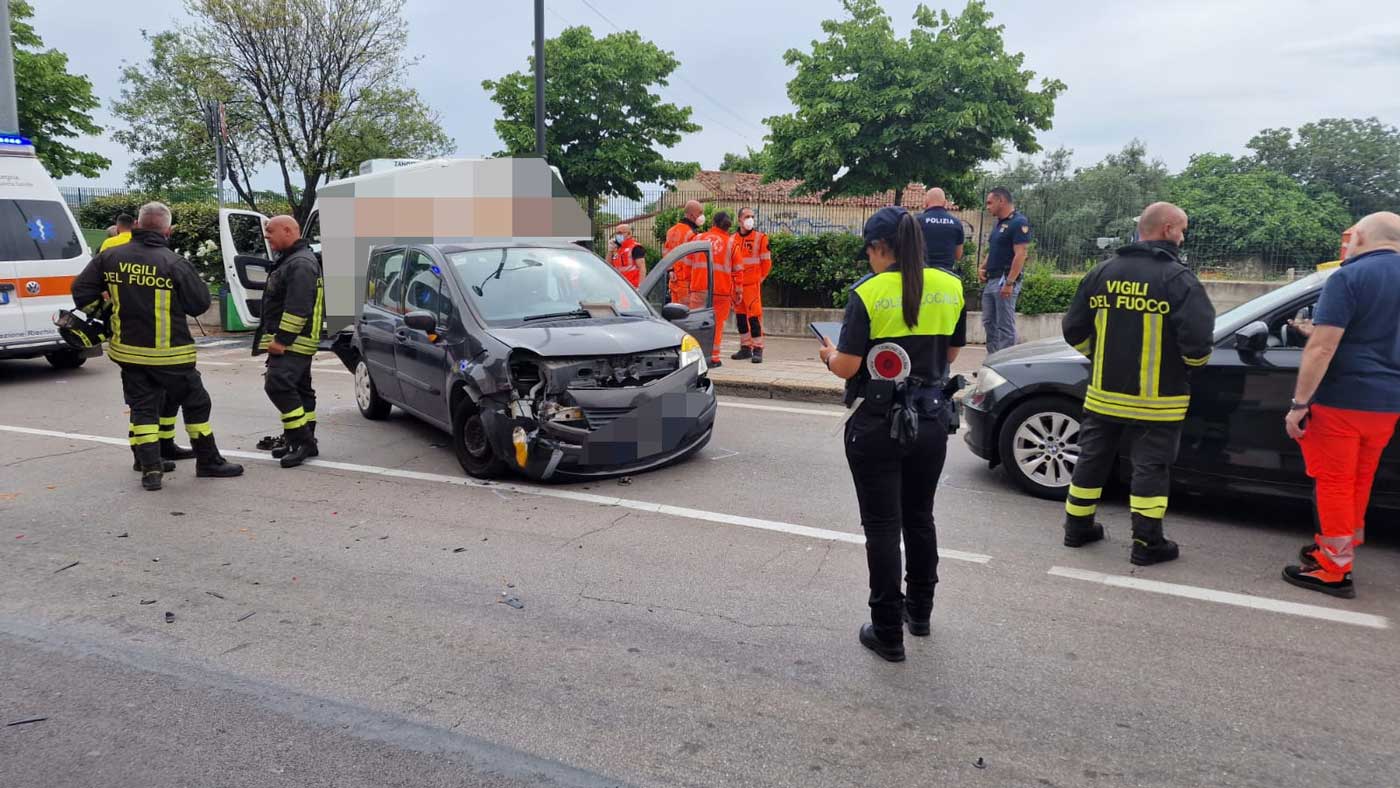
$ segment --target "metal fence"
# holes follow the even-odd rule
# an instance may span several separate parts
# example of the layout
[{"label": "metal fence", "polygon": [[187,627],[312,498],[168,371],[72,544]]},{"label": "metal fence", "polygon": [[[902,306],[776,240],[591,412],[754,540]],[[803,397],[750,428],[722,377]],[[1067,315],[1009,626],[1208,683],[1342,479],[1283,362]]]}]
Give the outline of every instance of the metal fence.
[{"label": "metal fence", "polygon": [[[735,215],[741,207],[754,208],[759,230],[771,234],[813,235],[827,233],[860,233],[865,222],[883,203],[875,198],[840,199],[824,202],[809,198],[793,198],[764,188],[750,194],[691,190],[670,190],[652,186],[643,189],[642,199],[613,198],[601,202],[595,215],[595,236],[603,236],[619,221],[630,222],[633,236],[646,245],[658,242],[685,202],[694,199],[706,205],[710,216],[721,209]],[[1061,273],[1081,273],[1112,254],[1117,247],[1131,240],[1140,205],[1106,206],[1100,203],[1077,205],[1054,205],[1029,197],[1019,206],[1033,225],[1029,262],[1050,267]],[[1317,264],[1335,258],[1340,244],[1340,232],[1333,246],[1324,237],[1301,250],[1297,244],[1281,241],[1249,242],[1205,229],[1191,231],[1184,251],[1187,263],[1203,277],[1223,279],[1273,280],[1294,278],[1314,270]],[[970,253],[985,257],[986,243],[997,221],[980,206],[954,212],[963,221]],[[74,209],[95,198],[131,193],[130,189],[118,187],[59,186],[64,197]],[[169,202],[213,200],[212,188],[158,195]],[[907,207],[916,211],[920,208],[906,199]]]}]

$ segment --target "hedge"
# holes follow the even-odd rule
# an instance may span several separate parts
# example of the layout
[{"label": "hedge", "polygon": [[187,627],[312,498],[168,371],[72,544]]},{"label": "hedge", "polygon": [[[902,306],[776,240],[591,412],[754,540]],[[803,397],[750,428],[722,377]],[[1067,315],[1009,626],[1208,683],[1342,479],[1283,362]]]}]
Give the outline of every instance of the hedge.
[{"label": "hedge", "polygon": [[[211,200],[196,202],[171,202],[173,228],[170,246],[191,261],[204,279],[214,286],[224,283],[223,262],[219,247],[218,206]],[[157,196],[129,193],[95,198],[82,204],[77,211],[79,225],[85,228],[106,229],[118,214],[125,213],[136,216],[142,204],[161,198]],[[286,202],[270,202],[258,206],[269,215],[291,212]],[[241,238],[238,243],[245,248],[253,242],[252,238]],[[245,208],[240,205],[228,205],[233,208]]]}]

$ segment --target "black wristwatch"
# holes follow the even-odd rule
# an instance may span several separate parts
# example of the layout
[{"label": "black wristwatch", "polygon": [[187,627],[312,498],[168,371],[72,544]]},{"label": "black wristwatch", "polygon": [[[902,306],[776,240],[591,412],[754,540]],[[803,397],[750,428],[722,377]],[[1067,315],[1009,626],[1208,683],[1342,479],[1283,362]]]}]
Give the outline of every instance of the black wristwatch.
[{"label": "black wristwatch", "polygon": [[1300,403],[1295,399],[1291,399],[1290,404],[1290,411],[1309,410],[1312,402],[1306,402]]}]

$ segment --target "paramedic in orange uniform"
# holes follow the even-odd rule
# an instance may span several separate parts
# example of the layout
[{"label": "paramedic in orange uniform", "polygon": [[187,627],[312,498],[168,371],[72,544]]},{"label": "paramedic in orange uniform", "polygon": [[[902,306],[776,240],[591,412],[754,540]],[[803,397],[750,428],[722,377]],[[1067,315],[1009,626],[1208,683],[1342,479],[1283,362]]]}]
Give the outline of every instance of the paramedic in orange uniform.
[{"label": "paramedic in orange uniform", "polygon": [[[668,230],[662,252],[663,257],[679,246],[697,239],[700,226],[704,224],[703,207],[698,201],[691,200],[684,205],[683,218]],[[672,303],[689,304],[689,295],[690,269],[692,260],[687,258],[676,261],[671,270],[669,279]]]},{"label": "paramedic in orange uniform", "polygon": [[761,286],[773,267],[767,234],[755,230],[756,218],[754,210],[746,207],[739,211],[739,232],[733,236],[731,266],[735,283],[734,301],[737,327],[742,348],[730,358],[736,360],[751,359],[752,363],[762,363],[764,344],[761,323],[762,313]]},{"label": "paramedic in orange uniform", "polygon": [[[710,242],[713,250],[713,306],[715,317],[715,336],[712,349],[711,367],[721,367],[721,348],[724,325],[731,309],[734,287],[730,264],[732,239],[729,232],[732,222],[728,213],[721,211],[715,215],[712,228],[698,237]],[[690,309],[699,309],[705,306],[709,273],[704,265],[693,265],[691,269],[690,292]]]},{"label": "paramedic in orange uniform", "polygon": [[640,285],[641,276],[633,261],[632,249],[638,245],[636,241],[632,236],[630,226],[626,224],[619,224],[616,228],[614,237],[611,242],[612,252],[609,258],[609,263],[617,270],[635,287]]}]

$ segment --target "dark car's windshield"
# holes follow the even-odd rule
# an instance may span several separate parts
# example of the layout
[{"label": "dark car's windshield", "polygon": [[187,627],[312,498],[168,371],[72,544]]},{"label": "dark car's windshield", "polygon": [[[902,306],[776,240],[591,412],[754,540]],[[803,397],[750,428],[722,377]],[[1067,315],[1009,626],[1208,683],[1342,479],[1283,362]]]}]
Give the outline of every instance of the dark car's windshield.
[{"label": "dark car's windshield", "polygon": [[1215,327],[1215,340],[1220,341],[1238,331],[1251,322],[1257,320],[1303,295],[1310,290],[1320,287],[1322,282],[1337,269],[1326,269],[1309,275],[1242,304],[1217,316]]},{"label": "dark car's windshield", "polygon": [[491,248],[449,252],[445,255],[467,295],[488,323],[506,323],[557,316],[562,319],[587,315],[580,310],[583,303],[610,303],[620,315],[647,316],[651,314],[646,304],[628,284],[602,260],[586,250],[535,247],[531,248]]}]

